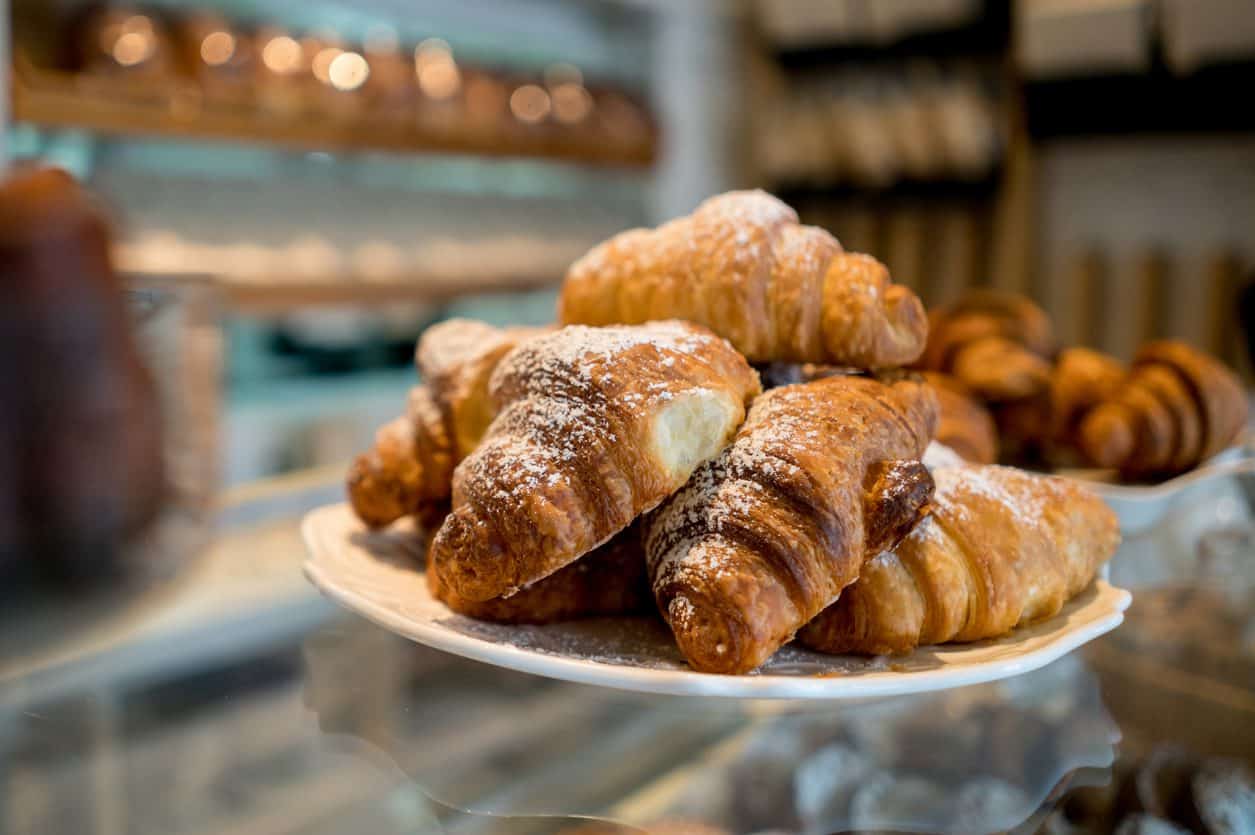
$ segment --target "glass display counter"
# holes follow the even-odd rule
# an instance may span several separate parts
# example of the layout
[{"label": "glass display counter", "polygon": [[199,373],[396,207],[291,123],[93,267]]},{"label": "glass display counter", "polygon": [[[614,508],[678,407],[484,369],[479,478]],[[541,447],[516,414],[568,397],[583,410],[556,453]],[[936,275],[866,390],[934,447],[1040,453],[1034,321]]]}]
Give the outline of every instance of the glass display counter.
[{"label": "glass display counter", "polygon": [[0,829],[2,833],[464,833],[820,833],[858,831],[1097,833],[1167,821],[1195,832],[1251,832],[1255,751],[1255,639],[1249,511],[1236,479],[1187,497],[1164,527],[1129,542],[1112,563],[1113,578],[1134,587],[1135,602],[1123,627],[1044,669],[1002,682],[925,695],[863,703],[765,702],[650,696],[548,680],[486,666],[411,644],[322,600],[299,574],[303,553],[295,523],[306,509],[339,498],[339,471],[327,470],[234,490],[220,508],[213,545],[171,581],[82,621],[33,609],[5,610],[0,671]]}]

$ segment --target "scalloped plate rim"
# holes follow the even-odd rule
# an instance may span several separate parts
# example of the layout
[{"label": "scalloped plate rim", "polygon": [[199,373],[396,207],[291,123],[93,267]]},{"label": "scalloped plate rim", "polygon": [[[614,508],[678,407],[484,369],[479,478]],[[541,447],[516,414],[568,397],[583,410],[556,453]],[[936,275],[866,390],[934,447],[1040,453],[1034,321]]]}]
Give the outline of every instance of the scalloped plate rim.
[{"label": "scalloped plate rim", "polygon": [[[939,668],[916,671],[877,671],[848,675],[784,675],[774,674],[724,675],[677,669],[661,669],[607,663],[546,653],[457,632],[435,621],[416,619],[372,599],[338,577],[323,564],[322,538],[328,517],[350,513],[346,504],[340,503],[313,509],[302,519],[301,532],[309,555],[302,565],[305,576],[327,597],[387,630],[428,647],[498,667],[570,682],[661,695],[706,696],[757,699],[857,700],[932,692],[1004,679],[1038,669],[1119,626],[1133,595],[1098,578],[1094,582],[1097,594],[1083,609],[1094,609],[1091,617],[1071,628],[1057,629],[1038,647],[1013,656],[981,661],[943,663]],[[999,646],[999,640],[973,645],[947,647],[952,655],[964,652],[978,654]],[[1038,628],[1082,610],[1077,608],[1033,627]]]},{"label": "scalloped plate rim", "polygon": [[1137,533],[1153,527],[1166,516],[1176,498],[1192,487],[1233,475],[1255,472],[1255,458],[1245,456],[1246,444],[1235,444],[1208,460],[1205,464],[1160,483],[1145,485],[1116,483],[1092,477],[1091,473],[1108,471],[1077,469],[1060,469],[1056,474],[1084,485],[1104,500],[1117,515],[1122,532]]}]

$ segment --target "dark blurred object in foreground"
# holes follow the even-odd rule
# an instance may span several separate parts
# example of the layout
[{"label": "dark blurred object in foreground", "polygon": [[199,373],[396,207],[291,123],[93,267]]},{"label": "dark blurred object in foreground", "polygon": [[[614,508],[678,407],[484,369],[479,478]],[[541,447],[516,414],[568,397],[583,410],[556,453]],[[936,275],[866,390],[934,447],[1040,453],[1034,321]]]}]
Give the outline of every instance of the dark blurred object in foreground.
[{"label": "dark blurred object in foreground", "polygon": [[17,170],[0,188],[0,583],[20,573],[73,581],[101,578],[116,571],[123,544],[153,518],[159,507],[164,482],[158,401],[151,376],[142,364],[130,333],[122,285],[109,260],[109,227],[99,208],[68,174],[54,169]]}]

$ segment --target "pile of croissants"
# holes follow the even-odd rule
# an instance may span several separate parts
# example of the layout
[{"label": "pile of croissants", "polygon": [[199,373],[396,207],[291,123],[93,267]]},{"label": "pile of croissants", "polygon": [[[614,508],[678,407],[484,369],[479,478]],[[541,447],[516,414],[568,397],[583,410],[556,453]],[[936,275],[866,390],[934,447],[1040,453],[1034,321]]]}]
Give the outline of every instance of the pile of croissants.
[{"label": "pile of croissants", "polygon": [[931,311],[928,345],[915,365],[936,388],[942,409],[938,439],[972,461],[1013,463],[1042,468],[1085,467],[1110,469],[1123,481],[1140,482],[1182,474],[1228,447],[1246,424],[1247,396],[1237,376],[1221,362],[1181,341],[1150,341],[1139,348],[1130,367],[1106,354],[1084,347],[1057,348],[1047,314],[1023,295],[979,290],[954,303]]},{"label": "pile of croissants", "polygon": [[[415,352],[423,383],[412,390],[406,414],[380,429],[374,446],[352,463],[347,486],[352,506],[365,525],[378,528],[410,516],[429,534],[425,572],[432,595],[461,615],[506,623],[545,623],[579,617],[658,612],[669,627],[685,660],[698,671],[731,674],[753,672],[791,639],[828,653],[901,654],[921,645],[989,638],[1053,615],[1088,585],[1119,543],[1118,523],[1106,505],[1076,482],[1007,467],[975,464],[935,446],[924,455],[947,416],[947,388],[908,368],[930,350],[928,317],[918,298],[870,256],[846,252],[827,231],[799,224],[794,210],[763,192],[733,192],[710,199],[689,215],[651,230],[629,230],[597,246],[570,268],[559,298],[558,326],[536,329],[504,329],[457,319],[427,329]],[[940,366],[972,385],[985,362],[1011,367],[997,352],[1016,347],[1030,358],[1024,376],[1050,376],[1049,346],[1024,329],[992,330],[989,343],[944,350]],[[1197,382],[1176,352],[1164,346],[1139,361],[1133,379],[1167,370],[1184,395],[1198,397]],[[1094,408],[1087,420],[1119,421],[1136,401],[1127,397]],[[1210,423],[1197,444],[1203,455],[1221,435]],[[1175,444],[1166,458],[1186,457]]]}]

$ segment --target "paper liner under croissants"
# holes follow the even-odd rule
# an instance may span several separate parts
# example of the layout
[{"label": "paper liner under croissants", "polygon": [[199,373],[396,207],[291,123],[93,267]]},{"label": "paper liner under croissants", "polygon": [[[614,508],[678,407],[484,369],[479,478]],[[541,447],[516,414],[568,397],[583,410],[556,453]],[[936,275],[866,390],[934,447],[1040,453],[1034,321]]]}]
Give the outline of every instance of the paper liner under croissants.
[{"label": "paper liner under croissants", "polygon": [[832,363],[867,369],[900,366],[914,361],[924,349],[928,322],[921,301],[906,287],[892,283],[886,268],[870,256],[844,252],[835,237],[820,228],[800,225],[794,209],[762,191],[729,192],[706,200],[691,214],[655,228],[625,231],[596,247],[570,267],[559,297],[559,319],[564,323],[603,325],[677,318],[702,324],[726,338],[752,362],[778,361]]},{"label": "paper liner under croissants", "polygon": [[1005,467],[970,465],[934,470],[936,486],[930,513],[895,549],[877,555],[865,565],[859,578],[837,601],[798,633],[800,643],[827,653],[902,654],[922,645],[994,638],[1024,624],[1051,617],[1091,582],[1101,564],[1113,554],[1120,540],[1116,515],[1095,495],[1071,481]]},{"label": "paper liner under croissants", "polygon": [[932,480],[918,459],[935,431],[938,410],[933,389],[918,379],[904,379],[888,384],[864,377],[833,377],[774,389],[757,398],[730,448],[696,472],[690,482],[646,520],[646,554],[656,600],[685,657],[696,670],[740,674],[758,667],[856,579],[866,557],[893,543],[914,524],[932,489]]},{"label": "paper liner under croissants", "polygon": [[493,373],[489,392],[500,410],[477,449],[460,464],[454,473],[453,508],[432,544],[431,557],[449,588],[471,602],[506,596],[566,566],[605,541],[681,487],[699,464],[718,454],[744,419],[746,405],[760,392],[757,374],[727,342],[699,325],[666,320],[645,325],[596,328],[573,326],[529,340],[510,353]]}]

